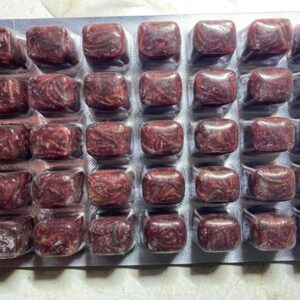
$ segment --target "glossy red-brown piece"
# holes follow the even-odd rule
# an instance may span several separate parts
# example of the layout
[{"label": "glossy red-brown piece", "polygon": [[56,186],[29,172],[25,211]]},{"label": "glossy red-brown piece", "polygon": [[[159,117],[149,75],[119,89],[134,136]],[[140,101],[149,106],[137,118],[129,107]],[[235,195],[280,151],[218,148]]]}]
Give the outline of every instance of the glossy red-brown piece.
[{"label": "glossy red-brown piece", "polygon": [[68,31],[65,27],[56,25],[47,25],[43,26],[34,26],[28,29],[26,33],[27,51],[28,54],[31,59],[40,66],[53,66],[61,68],[62,67],[70,67],[74,66],[79,62],[78,55],[75,43],[73,39]]},{"label": "glossy red-brown piece", "polygon": [[89,64],[94,67],[108,66],[112,65],[121,66],[128,64],[129,60],[127,52],[127,40],[122,26],[118,24],[114,23],[105,23],[103,24],[91,24],[85,25],[82,32],[83,42],[83,51],[86,58]]},{"label": "glossy red-brown piece", "polygon": [[33,191],[33,198],[35,205],[44,208],[59,208],[71,206],[80,203],[83,192],[84,175],[83,172],[76,172],[69,170],[71,171],[53,171],[42,174],[36,177],[33,182],[32,193]]},{"label": "glossy red-brown piece", "polygon": [[16,37],[14,32],[9,29],[4,27],[0,27],[0,68],[7,69],[13,69],[21,67],[25,69],[27,60],[26,55],[25,45]]},{"label": "glossy red-brown piece", "polygon": [[235,72],[231,70],[204,70],[198,72],[195,77],[194,84],[194,104],[201,106],[221,106],[225,104],[229,104],[235,101],[237,97],[237,77]]},{"label": "glossy red-brown piece", "polygon": [[268,165],[264,166],[257,167],[253,172],[249,174],[249,188],[251,196],[257,201],[284,201],[293,199],[295,195],[296,183],[295,174],[293,170],[286,167],[273,165]]},{"label": "glossy red-brown piece", "polygon": [[291,58],[293,62],[294,63],[299,64],[300,62],[300,25],[296,25],[293,29],[293,41],[291,54]]},{"label": "glossy red-brown piece", "polygon": [[249,27],[247,37],[246,45],[245,50],[243,54],[243,58],[245,62],[254,59],[265,59],[272,56],[277,55],[282,55],[291,49],[292,43],[292,31],[291,22],[287,19],[281,18],[276,19],[258,19],[252,22]]},{"label": "glossy red-brown piece", "polygon": [[117,122],[103,122],[91,125],[87,128],[86,135],[87,150],[89,154],[95,157],[104,158],[114,158],[123,157],[131,153],[131,128],[123,123]]},{"label": "glossy red-brown piece", "polygon": [[86,76],[84,80],[84,94],[85,100],[88,106],[92,108],[104,110],[116,110],[122,108],[128,108],[129,97],[129,93],[128,84],[125,78],[122,74],[116,73],[106,73],[93,73]]},{"label": "glossy red-brown piece", "polygon": [[138,29],[138,42],[139,56],[141,61],[144,62],[148,60],[156,60],[160,61],[163,60],[174,59],[174,61],[178,61],[180,58],[181,40],[180,31],[178,25],[174,22],[151,22],[147,23],[145,22],[140,25]]},{"label": "glossy red-brown piece", "polygon": [[253,122],[246,131],[245,138],[244,136],[245,142],[250,144],[250,150],[260,153],[270,153],[281,152],[289,150],[293,148],[294,142],[294,126],[291,120],[286,118],[276,117],[269,117],[267,118],[259,118],[253,121]]},{"label": "glossy red-brown piece", "polygon": [[194,135],[195,143],[196,148],[199,154],[204,155],[211,155],[209,154],[218,155],[230,153],[236,150],[238,145],[238,127],[235,121],[228,119],[214,118],[216,119],[208,119],[200,121],[197,125],[195,131]]},{"label": "glossy red-brown piece", "polygon": [[30,155],[29,130],[25,126],[19,125],[0,125],[0,161],[4,162],[28,159]]},{"label": "glossy red-brown piece", "polygon": [[240,181],[238,173],[234,170],[226,167],[218,166],[213,167],[205,167],[198,169],[196,177],[195,186],[197,196],[201,202],[210,203],[223,203],[236,201],[239,197],[240,193]]},{"label": "glossy red-brown piece", "polygon": [[235,50],[236,46],[236,30],[235,25],[232,21],[228,20],[206,20],[204,21],[200,21],[195,25],[193,33],[193,47],[192,58],[193,62],[199,62],[203,59],[215,57],[231,56]]},{"label": "glossy red-brown piece", "polygon": [[180,123],[172,120],[155,120],[143,124],[141,130],[141,144],[143,152],[148,155],[155,156],[162,156],[178,154],[182,150],[184,138],[183,129]]},{"label": "glossy red-brown piece", "polygon": [[40,256],[68,256],[72,255],[77,252],[82,244],[84,236],[84,221],[83,217],[63,217],[45,220],[40,222],[35,226],[33,234],[34,238],[34,244],[35,252]]},{"label": "glossy red-brown piece", "polygon": [[4,77],[0,78],[0,115],[5,114],[25,113],[28,109],[28,93],[27,89],[28,89],[27,81],[25,78],[9,76]]},{"label": "glossy red-brown piece", "polygon": [[21,172],[5,173],[0,173],[0,210],[19,208],[27,205],[31,203],[31,198],[30,194],[32,177],[31,173],[27,172],[19,171]]},{"label": "glossy red-brown piece", "polygon": [[167,167],[165,168],[154,168],[147,171],[143,176],[142,183],[143,197],[146,203],[153,205],[169,205],[176,204],[180,203],[183,199],[185,192],[185,181],[182,173],[175,169],[176,168]]},{"label": "glossy red-brown piece", "polygon": [[169,107],[175,105],[179,105],[181,101],[182,93],[182,82],[179,74],[174,72],[164,71],[149,71],[142,74],[140,78],[139,85],[139,93],[140,99],[143,105],[151,107]]},{"label": "glossy red-brown piece", "polygon": [[81,146],[81,142],[82,130],[78,127],[74,125],[64,125],[56,124],[54,125],[42,125],[42,126],[33,128],[31,132],[31,146],[32,154],[35,158],[55,160],[64,159],[74,157],[80,157],[82,153]]},{"label": "glossy red-brown piece", "polygon": [[31,216],[20,216],[10,219],[0,219],[0,259],[4,259],[17,257],[29,251],[32,247],[32,233],[34,225],[34,222]]},{"label": "glossy red-brown piece", "polygon": [[246,222],[248,222],[249,229],[249,233],[248,240],[258,249],[262,251],[274,251],[293,248],[296,242],[296,224],[295,219],[287,215],[281,213],[269,212],[264,213],[257,213],[253,215],[246,216]]},{"label": "glossy red-brown piece", "polygon": [[98,170],[89,175],[88,180],[88,196],[90,204],[92,204],[101,207],[111,207],[116,208],[125,207],[129,202],[131,194],[132,189],[133,181],[132,175],[124,170],[118,169],[114,169],[110,170]]},{"label": "glossy red-brown piece", "polygon": [[186,243],[187,235],[187,231],[185,221],[183,217],[179,215],[175,214],[165,214],[163,215],[158,215],[148,216],[144,222],[143,228],[144,240],[144,244],[147,249],[152,252],[157,253],[165,252],[166,253],[178,252],[182,250]]},{"label": "glossy red-brown piece", "polygon": [[251,73],[248,84],[248,96],[249,100],[253,101],[257,104],[267,104],[282,103],[288,101],[291,97],[293,93],[293,79],[292,74],[290,70],[286,68],[276,68],[270,67],[268,68],[260,68],[256,69]]},{"label": "glossy red-brown piece", "polygon": [[29,103],[31,107],[39,111],[44,112],[77,112],[80,107],[80,84],[74,79],[64,75],[60,74],[45,74],[32,77],[29,81]]},{"label": "glossy red-brown piece", "polygon": [[104,255],[125,254],[130,251],[133,247],[135,243],[135,224],[134,219],[126,216],[104,216],[97,219],[91,221],[89,227],[89,246],[91,250],[94,254],[100,255]]},{"label": "glossy red-brown piece", "polygon": [[225,252],[230,251],[236,249],[240,245],[241,241],[241,230],[240,225],[237,219],[231,215],[219,213],[220,214],[207,214],[201,215],[197,225],[197,232],[198,244],[200,248],[204,251],[209,252]]}]

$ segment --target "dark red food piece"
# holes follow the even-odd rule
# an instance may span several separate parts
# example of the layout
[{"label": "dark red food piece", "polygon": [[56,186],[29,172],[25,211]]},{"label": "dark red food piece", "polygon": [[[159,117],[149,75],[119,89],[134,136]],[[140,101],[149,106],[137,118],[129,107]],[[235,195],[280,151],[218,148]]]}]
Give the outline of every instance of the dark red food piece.
[{"label": "dark red food piece", "polygon": [[182,150],[184,138],[183,130],[182,126],[178,122],[171,120],[159,120],[155,121],[150,121],[142,125],[141,132],[141,143],[142,149],[145,154],[153,156],[162,156],[178,154]]},{"label": "dark red food piece", "polygon": [[144,243],[147,249],[152,252],[157,253],[165,252],[169,253],[181,251],[184,247],[186,243],[187,233],[186,225],[184,220],[182,216],[175,214],[166,214],[162,215],[156,215],[147,217],[144,223],[143,229],[144,239]]},{"label": "dark red food piece", "polygon": [[16,172],[12,173],[0,173],[0,210],[19,208],[28,205],[31,201],[30,191],[31,189],[30,184],[32,180],[32,175],[28,172]]},{"label": "dark red food piece", "polygon": [[101,207],[122,207],[126,206],[129,202],[131,194],[133,181],[131,174],[123,170],[112,169],[114,170],[100,170],[96,171],[89,176],[88,181],[88,195],[90,204],[92,204]]},{"label": "dark red food piece", "polygon": [[293,148],[294,142],[294,127],[292,121],[286,118],[276,117],[269,117],[267,118],[259,118],[253,121],[253,122],[248,128],[247,126],[244,139],[246,147],[246,151],[248,148],[253,151],[260,153],[270,153],[281,152],[289,150]]},{"label": "dark red food piece", "polygon": [[81,146],[81,140],[82,132],[80,128],[74,125],[64,125],[56,124],[54,125],[43,125],[39,127],[33,128],[31,132],[31,144],[32,154],[35,158],[46,159],[51,159],[55,160],[64,159],[72,157],[80,157],[82,153]]},{"label": "dark red food piece", "polygon": [[88,106],[92,108],[106,110],[116,110],[122,108],[128,108],[129,100],[129,94],[128,85],[126,80],[124,76],[118,73],[93,73],[86,76],[84,82],[84,94],[85,100]]},{"label": "dark red food piece", "polygon": [[145,22],[140,25],[138,29],[138,42],[139,56],[141,61],[145,62],[149,60],[159,60],[157,61],[172,59],[177,62],[180,58],[181,40],[180,31],[177,23],[173,22]]},{"label": "dark red food piece", "polygon": [[28,109],[28,103],[27,80],[23,78],[10,76],[11,77],[4,77],[0,78],[0,114],[25,113]]},{"label": "dark red food piece", "polygon": [[194,104],[201,106],[220,106],[231,103],[235,101],[237,97],[237,77],[235,72],[231,70],[205,70],[197,73],[195,77],[194,86]]},{"label": "dark red food piece", "polygon": [[293,41],[291,54],[291,58],[294,63],[299,64],[300,62],[300,25],[298,25],[294,27],[293,32]]},{"label": "dark red food piece", "polygon": [[127,52],[127,40],[122,26],[118,24],[114,23],[105,23],[103,24],[89,24],[84,27],[82,32],[83,40],[83,48],[84,54],[89,64],[94,67],[98,67],[105,66],[114,65],[122,67],[123,65],[128,64],[129,60]]},{"label": "dark red food piece", "polygon": [[248,240],[258,249],[262,251],[274,251],[293,248],[296,242],[296,224],[295,219],[287,215],[281,213],[269,212],[266,213],[257,213],[253,215],[246,216],[246,221],[249,227],[249,233]]},{"label": "dark red food piece", "polygon": [[295,196],[296,182],[295,175],[294,171],[288,168],[281,166],[272,165],[268,166],[259,166],[254,172],[250,173],[249,178],[249,188],[251,195],[257,201],[281,201],[290,200]]},{"label": "dark red food piece", "polygon": [[70,67],[74,66],[79,62],[78,55],[75,43],[73,39],[70,34],[66,28],[62,26],[52,25],[46,25],[44,26],[35,26],[28,29],[26,33],[27,49],[28,54],[31,59],[40,66],[52,66],[61,68],[64,67]]},{"label": "dark red food piece", "polygon": [[207,155],[212,154],[225,154],[230,153],[236,150],[238,145],[238,127],[235,121],[227,119],[215,118],[217,119],[209,119],[200,121],[197,125],[194,133],[195,145],[199,154]]},{"label": "dark red food piece", "polygon": [[229,214],[210,214],[202,215],[197,225],[197,232],[198,244],[200,248],[204,251],[209,252],[225,252],[230,251],[236,249],[240,245],[241,241],[241,229],[238,220],[234,217]]},{"label": "dark red food piece", "polygon": [[259,68],[253,71],[250,76],[248,84],[248,98],[256,104],[267,104],[282,103],[287,101],[291,98],[293,91],[293,79],[292,74],[290,70],[285,68],[274,68],[270,67],[268,68]]},{"label": "dark red food piece", "polygon": [[182,82],[179,74],[177,73],[165,71],[150,71],[142,74],[140,78],[139,85],[139,93],[140,99],[143,105],[153,107],[167,107],[180,104],[182,95]]},{"label": "dark red food piece", "polygon": [[34,203],[38,206],[44,208],[56,208],[67,207],[75,204],[80,203],[83,192],[84,175],[83,172],[65,171],[56,171],[54,172],[49,172],[42,174],[38,176],[34,179],[32,188]]},{"label": "dark red food piece", "polygon": [[106,158],[123,157],[131,153],[131,128],[123,123],[117,122],[104,122],[91,125],[87,128],[86,135],[87,150],[90,155],[101,158]]},{"label": "dark red food piece", "polygon": [[40,256],[68,256],[72,255],[77,252],[82,244],[84,236],[84,217],[62,217],[60,218],[50,219],[40,222],[35,226],[33,234],[34,238],[34,242],[35,252]]},{"label": "dark red food piece", "polygon": [[0,161],[4,162],[28,159],[30,155],[29,131],[25,126],[20,125],[0,125]]},{"label": "dark red food piece", "polygon": [[21,216],[10,219],[4,219],[0,220],[0,259],[4,259],[17,257],[24,254],[32,248],[32,233],[34,225],[34,222],[31,216]]},{"label": "dark red food piece", "polygon": [[127,254],[133,247],[135,242],[135,224],[132,218],[128,218],[127,216],[106,216],[91,221],[89,227],[89,246],[91,250],[94,254],[101,255]]},{"label": "dark red food piece", "polygon": [[10,29],[4,27],[0,27],[0,68],[8,69],[11,68],[17,68],[21,67],[25,69],[27,60],[26,55],[25,45],[20,41]]},{"label": "dark red food piece", "polygon": [[197,196],[201,202],[210,203],[220,203],[231,202],[235,201],[239,198],[240,192],[240,181],[238,173],[234,170],[226,167],[218,166],[213,167],[204,167],[199,169],[197,174],[195,184],[196,192]]},{"label": "dark red food piece", "polygon": [[39,111],[46,112],[77,112],[80,107],[80,84],[75,80],[67,76],[60,74],[47,74],[43,75],[40,75],[33,77],[29,80],[29,103],[31,107]]},{"label": "dark red food piece", "polygon": [[201,62],[202,59],[212,58],[214,57],[231,56],[235,50],[236,46],[236,30],[235,25],[232,21],[228,20],[206,20],[204,21],[200,21],[195,25],[193,33],[193,47],[192,58],[193,62]]},{"label": "dark red food piece", "polygon": [[292,43],[292,31],[291,22],[287,19],[281,18],[276,19],[258,19],[251,23],[248,30],[247,38],[246,47],[243,54],[243,59],[245,63],[253,59],[265,59],[277,55],[282,55],[291,49]]},{"label": "dark red food piece", "polygon": [[142,181],[143,197],[145,201],[149,204],[156,205],[165,205],[176,204],[180,203],[183,199],[185,192],[185,181],[182,173],[178,171],[174,168],[154,168],[147,171],[143,177]]}]

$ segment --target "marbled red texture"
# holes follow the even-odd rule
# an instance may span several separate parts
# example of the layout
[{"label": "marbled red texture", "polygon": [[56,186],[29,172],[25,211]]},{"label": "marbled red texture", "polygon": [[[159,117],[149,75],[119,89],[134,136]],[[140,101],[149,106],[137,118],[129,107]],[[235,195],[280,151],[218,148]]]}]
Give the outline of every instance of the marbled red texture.
[{"label": "marbled red texture", "polygon": [[28,159],[30,156],[30,151],[29,132],[28,128],[22,125],[0,125],[0,161],[4,162],[20,160]]},{"label": "marbled red texture", "polygon": [[85,100],[88,106],[95,109],[108,110],[113,111],[122,108],[128,108],[129,100],[129,91],[128,84],[125,78],[122,74],[118,73],[103,73],[93,73],[86,76],[84,80],[84,94]]},{"label": "marbled red texture", "polygon": [[86,138],[87,150],[90,155],[95,157],[102,158],[117,158],[126,156],[131,154],[131,135],[132,131],[130,127],[120,122],[116,122],[110,121],[108,122],[96,123],[88,127],[86,133]]},{"label": "marbled red texture", "polygon": [[99,207],[104,207],[121,208],[127,206],[129,202],[133,186],[133,178],[131,174],[125,170],[117,169],[112,169],[110,170],[98,170],[89,175],[88,180],[88,196],[90,204],[95,205]]},{"label": "marbled red texture", "polygon": [[228,119],[215,118],[199,121],[195,129],[194,137],[196,149],[200,155],[206,155],[211,155],[209,154],[218,155],[225,154],[233,152],[237,149],[238,143],[238,127],[235,121]]},{"label": "marbled red texture", "polygon": [[172,120],[157,120],[144,123],[141,128],[141,146],[143,151],[146,155],[155,156],[164,156],[178,154],[182,149],[184,140],[184,136],[183,129],[180,123]]},{"label": "marbled red texture", "polygon": [[225,252],[229,251],[234,250],[240,245],[241,241],[241,230],[240,225],[237,219],[230,215],[222,213],[215,214],[205,214],[201,215],[196,228],[197,232],[198,245],[203,251],[210,252]]},{"label": "marbled red texture", "polygon": [[29,81],[29,90],[28,88],[29,96],[29,103],[31,107],[39,111],[44,112],[77,112],[80,108],[80,84],[74,79],[64,75],[60,74],[45,74],[43,75],[39,75],[32,77]]},{"label": "marbled red texture", "polygon": [[206,70],[200,71],[196,74],[194,82],[194,105],[213,106],[221,106],[225,104],[229,104],[235,101],[237,97],[237,77],[235,72],[231,70],[218,70]]},{"label": "marbled red texture", "polygon": [[36,206],[44,208],[61,208],[71,206],[80,203],[83,194],[84,174],[83,172],[75,172],[71,170],[67,170],[65,171],[53,171],[44,173],[34,178],[33,185],[32,189],[34,202]]},{"label": "marbled red texture", "polygon": [[146,203],[153,205],[166,205],[179,204],[183,199],[185,192],[185,181],[183,176],[181,172],[171,167],[167,167],[163,168],[157,168],[149,169],[143,176],[142,183],[143,197]]},{"label": "marbled red texture", "polygon": [[38,127],[34,127],[31,132],[31,145],[32,155],[36,158],[43,159],[56,160],[65,159],[73,157],[80,157],[82,153],[81,146],[81,142],[82,132],[81,128],[75,125],[66,125],[57,124],[53,125],[43,125]]},{"label": "marbled red texture", "polygon": [[214,166],[212,167],[208,167],[198,168],[196,176],[195,185],[196,193],[198,198],[201,202],[210,203],[223,203],[236,201],[240,195],[240,181],[238,173],[234,170],[226,167],[220,166]]},{"label": "marbled red texture", "polygon": [[187,230],[184,218],[182,216],[175,214],[164,214],[158,215],[148,216],[145,220],[143,226],[144,242],[145,246],[148,250],[152,252],[157,253],[166,252],[164,253],[180,252],[184,247],[186,243],[187,235]]}]

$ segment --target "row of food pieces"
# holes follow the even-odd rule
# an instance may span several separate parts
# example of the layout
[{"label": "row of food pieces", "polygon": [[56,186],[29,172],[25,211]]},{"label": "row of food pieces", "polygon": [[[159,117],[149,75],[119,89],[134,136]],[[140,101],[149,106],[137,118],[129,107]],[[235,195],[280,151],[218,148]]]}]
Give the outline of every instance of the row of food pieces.
[{"label": "row of food pieces", "polygon": [[[92,253],[98,255],[116,255],[125,254],[132,250],[138,239],[138,215],[131,212],[111,215],[95,214],[87,227],[83,215],[57,216],[37,221],[29,216],[22,216],[6,218],[0,217],[0,259],[17,257],[34,249],[35,253],[41,256],[70,256],[84,248],[86,241]],[[243,214],[243,229],[237,217],[227,212],[208,212],[202,213],[195,210],[193,226],[193,239],[200,249],[206,252],[226,252],[234,250],[241,245],[243,239],[261,251],[278,251],[295,247],[297,230],[296,217],[288,214],[276,211],[264,211],[255,213],[245,210]],[[188,229],[185,217],[176,211],[157,214],[146,212],[141,222],[141,238],[146,249],[153,253],[176,253],[182,251],[186,245],[188,234]]]},{"label": "row of food pieces", "polygon": [[[57,160],[80,157],[82,156],[82,129],[76,125],[54,124],[45,124],[47,125],[36,126],[30,129],[22,125],[0,125],[0,162],[10,162],[29,159],[30,157],[49,160]],[[284,152],[293,149],[294,152],[298,152],[298,129],[299,125],[295,125],[290,119],[278,117],[267,117],[245,122],[242,130],[244,134],[242,152],[250,154],[256,153],[260,154]],[[132,155],[133,131],[131,126],[122,122],[109,121],[92,124],[86,128],[86,143],[87,151],[91,156],[101,159],[125,158],[128,162]],[[193,125],[193,136],[190,144],[194,144],[192,151],[195,156],[212,156],[230,154],[238,148],[239,134],[238,126],[235,121],[228,119],[214,118],[202,120]],[[182,124],[173,120],[156,120],[143,123],[140,129],[140,140],[141,148],[145,156],[150,158],[175,157],[181,154],[184,142],[184,132]],[[294,141],[296,135],[296,144]]]},{"label": "row of food pieces", "polygon": [[[44,74],[34,76],[29,79],[18,76],[7,76],[0,78],[0,115],[26,113],[30,107],[42,113],[72,113],[80,111],[80,92],[81,86],[78,81],[62,74]],[[241,106],[245,109],[249,108],[260,111],[264,108],[270,109],[270,105],[277,106],[290,100],[291,108],[299,108],[299,90],[293,91],[293,77],[291,71],[285,68],[266,67],[256,69],[251,73],[246,84],[247,86]],[[96,112],[109,113],[129,112],[131,106],[130,95],[130,83],[121,73],[108,72],[90,73],[85,78],[83,84],[83,93],[86,104]],[[182,99],[182,81],[179,73],[168,71],[149,71],[143,73],[139,79],[139,89],[140,108],[145,112],[160,114],[167,111],[179,111]],[[198,71],[193,80],[193,95],[192,108],[196,111],[204,112],[208,109],[226,108],[237,99],[238,91],[237,75],[234,71],[227,69],[221,70],[212,69]],[[295,81],[300,79],[295,76]]]},{"label": "row of food pieces", "polygon": [[[202,203],[227,203],[235,201],[240,198],[262,202],[287,201],[300,196],[300,172],[298,168],[292,169],[278,165],[263,165],[254,167],[243,167],[242,172],[244,184],[241,189],[240,176],[233,168],[220,166],[199,167],[194,169],[191,197]],[[157,167],[144,170],[141,176],[141,186],[137,188],[137,179],[132,169],[107,169],[97,170],[88,175],[87,182],[88,203],[104,210],[108,209],[112,210],[125,208],[132,204],[135,200],[137,193],[141,193],[143,199],[147,205],[160,207],[180,204],[183,200],[186,193],[186,177],[184,171],[173,167]],[[30,171],[13,171],[0,173],[0,210],[9,210],[29,206],[32,202],[36,206],[43,208],[62,208],[77,205],[82,201],[84,186],[84,172],[77,170],[51,170],[35,176]]]},{"label": "row of food pieces", "polygon": [[[31,26],[26,33],[26,47],[23,41],[19,39],[13,31],[4,27],[0,27],[0,36],[2,41],[0,49],[2,55],[0,66],[6,68],[26,67],[27,61],[27,54],[43,70],[63,69],[78,65],[80,61],[78,45],[73,34],[63,26],[55,25],[47,25],[43,26]],[[288,19],[279,18],[277,19],[259,19],[252,22],[248,28],[246,40],[243,42],[241,58],[244,63],[255,62],[259,65],[260,61],[268,61],[268,65],[275,65],[280,58],[288,52],[291,52],[291,59],[294,63],[299,64],[300,42],[299,44],[300,26],[296,26],[293,31],[291,23]],[[115,23],[86,24],[82,31],[82,46],[84,55],[91,67],[123,67],[129,64],[128,39],[122,26]],[[236,49],[237,41],[235,24],[229,20],[204,20],[198,22],[194,27],[192,35],[189,41],[191,48],[189,59],[194,64],[221,62],[223,64],[228,63]],[[163,22],[145,22],[138,27],[137,42],[139,57],[142,64],[146,66],[168,64],[175,66],[179,63],[181,54],[181,33],[177,23],[170,21]]]}]

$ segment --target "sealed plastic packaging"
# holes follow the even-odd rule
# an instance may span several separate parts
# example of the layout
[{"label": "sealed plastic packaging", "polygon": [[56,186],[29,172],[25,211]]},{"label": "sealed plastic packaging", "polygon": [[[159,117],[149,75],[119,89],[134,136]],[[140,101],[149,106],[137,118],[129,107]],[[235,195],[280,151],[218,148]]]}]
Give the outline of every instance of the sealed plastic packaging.
[{"label": "sealed plastic packaging", "polygon": [[240,195],[240,178],[238,173],[233,169],[228,167],[222,166],[205,166],[207,167],[194,168],[194,179],[195,195],[198,201],[208,204],[219,203],[226,203],[233,202],[238,200]]},{"label": "sealed plastic packaging", "polygon": [[241,228],[239,221],[235,216],[225,211],[217,211],[207,212],[195,211],[194,216],[193,224],[194,232],[194,238],[195,242],[202,251],[209,252],[225,252],[232,251],[239,247],[242,241],[242,237]]},{"label": "sealed plastic packaging", "polygon": [[287,151],[291,150],[294,146],[294,125],[292,121],[288,118],[276,117],[268,117],[264,118],[259,118],[249,121],[245,121],[242,123],[243,131],[243,135],[242,152],[249,154],[260,154],[275,153]]},{"label": "sealed plastic packaging", "polygon": [[79,64],[79,56],[77,47],[75,37],[66,27],[57,25],[42,25],[40,26],[31,26],[26,32],[26,42],[28,55],[43,72],[54,72],[69,69],[69,70]]},{"label": "sealed plastic packaging", "polygon": [[201,20],[194,25],[192,36],[190,61],[193,66],[206,66],[217,65],[223,67],[227,65],[236,49],[236,29],[235,25],[232,21],[228,20]]},{"label": "sealed plastic packaging", "polygon": [[90,204],[98,207],[104,209],[108,209],[113,210],[122,208],[126,208],[134,199],[134,194],[135,190],[134,185],[134,174],[132,170],[120,169],[102,169],[92,172],[88,177],[88,199]]},{"label": "sealed plastic packaging", "polygon": [[293,29],[293,39],[291,52],[289,53],[288,60],[288,65],[291,70],[295,72],[299,72],[300,70],[300,24],[297,24]]},{"label": "sealed plastic packaging", "polygon": [[147,114],[163,114],[161,113],[168,114],[166,113],[174,114],[180,110],[182,95],[182,81],[180,76],[178,73],[169,71],[149,71],[144,73],[140,76],[139,83],[139,96],[141,104],[142,111]]},{"label": "sealed plastic packaging", "polygon": [[108,255],[125,255],[129,252],[135,247],[136,241],[136,230],[138,218],[136,214],[132,212],[123,212],[112,214],[102,214],[97,213],[93,215],[88,228],[88,243],[90,251],[94,254],[103,256]]},{"label": "sealed plastic packaging", "polygon": [[0,78],[0,117],[4,117],[23,114],[27,112],[29,107],[28,102],[28,81],[25,77],[17,76],[10,75],[12,76],[4,76]]},{"label": "sealed plastic packaging", "polygon": [[76,205],[80,203],[82,198],[84,185],[84,174],[82,171],[69,169],[70,170],[51,170],[41,174],[35,177],[33,181],[32,192],[34,205],[43,208],[62,208],[71,206]]},{"label": "sealed plastic packaging", "polygon": [[260,251],[275,251],[294,248],[296,241],[296,222],[293,216],[277,211],[255,211],[245,210],[243,214],[243,231],[245,240],[247,241]]},{"label": "sealed plastic packaging", "polygon": [[77,215],[55,215],[52,217],[41,220],[36,224],[34,230],[33,234],[34,244],[35,253],[40,256],[45,257],[51,256],[56,257],[61,257],[70,256],[81,250],[85,245],[84,241],[85,231],[85,222],[84,217],[81,213]]},{"label": "sealed plastic packaging", "polygon": [[185,195],[185,178],[183,173],[179,170],[174,167],[164,167],[161,166],[149,168],[144,170],[141,181],[141,186],[143,198],[146,204],[153,206],[168,206],[177,205],[181,203]]},{"label": "sealed plastic packaging", "polygon": [[53,124],[53,125],[48,124],[37,127],[34,127],[31,131],[30,135],[31,149],[32,155],[36,158],[50,160],[57,160],[80,157],[82,154],[81,144],[82,142],[82,132],[81,128],[76,125]]},{"label": "sealed plastic packaging", "polygon": [[116,23],[104,23],[100,24],[91,24],[85,25],[82,31],[82,43],[83,51],[89,65],[94,69],[98,69],[115,70],[115,71],[125,69],[129,63],[128,47],[127,38],[124,30],[122,26]]},{"label": "sealed plastic packaging", "polygon": [[27,171],[13,171],[9,172],[0,172],[0,210],[8,210],[22,207],[30,205],[31,201],[31,188],[32,174]]},{"label": "sealed plastic packaging", "polygon": [[296,178],[294,170],[290,168],[279,165],[260,165],[252,167],[243,166],[243,172],[244,180],[245,184],[243,190],[243,195],[246,199],[261,202],[267,202],[286,201],[291,200],[295,197],[296,183]]},{"label": "sealed plastic packaging", "polygon": [[181,54],[181,36],[179,27],[177,23],[169,21],[162,22],[145,22],[139,25],[138,30],[138,44],[139,58],[141,63],[144,68],[160,68],[175,69],[179,62]]},{"label": "sealed plastic packaging", "polygon": [[31,216],[27,215],[20,216],[0,216],[0,259],[9,259],[18,257],[28,252],[32,249],[32,235],[34,224],[34,220]]},{"label": "sealed plastic packaging", "polygon": [[5,162],[15,162],[21,160],[26,160],[30,158],[30,141],[29,139],[30,133],[28,128],[22,125],[0,125],[0,162],[4,163]]},{"label": "sealed plastic packaging", "polygon": [[28,93],[29,103],[30,107],[44,114],[52,114],[71,113],[78,112],[80,108],[80,86],[79,82],[72,78],[62,74],[45,74],[41,75],[38,75],[30,78],[28,85]]}]

